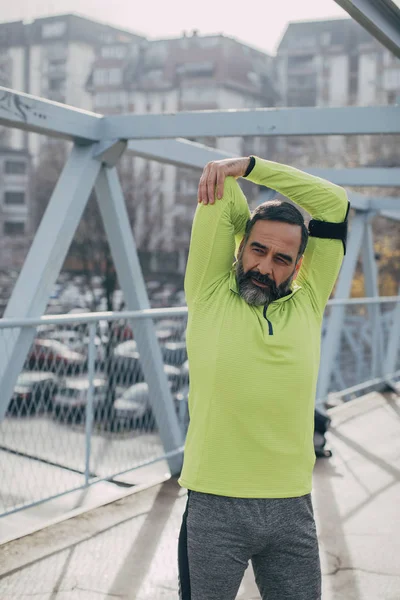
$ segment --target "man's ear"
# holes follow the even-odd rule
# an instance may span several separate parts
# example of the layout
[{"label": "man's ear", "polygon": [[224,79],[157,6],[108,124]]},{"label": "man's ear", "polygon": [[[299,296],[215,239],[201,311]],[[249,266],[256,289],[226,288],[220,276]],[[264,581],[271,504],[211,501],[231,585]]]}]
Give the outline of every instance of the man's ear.
[{"label": "man's ear", "polygon": [[296,265],[293,279],[296,279],[297,276],[302,264],[303,260],[303,255],[298,261]]},{"label": "man's ear", "polygon": [[243,237],[239,245],[237,253],[237,257],[241,257],[240,256],[243,250],[244,244],[244,239]]}]

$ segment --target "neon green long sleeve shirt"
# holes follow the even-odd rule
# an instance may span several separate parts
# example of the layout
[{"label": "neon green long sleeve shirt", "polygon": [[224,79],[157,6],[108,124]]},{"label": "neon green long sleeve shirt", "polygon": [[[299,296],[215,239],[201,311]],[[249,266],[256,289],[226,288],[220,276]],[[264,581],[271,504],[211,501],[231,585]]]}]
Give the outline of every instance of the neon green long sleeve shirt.
[{"label": "neon green long sleeve shirt", "polygon": [[[199,205],[194,218],[185,282],[185,291],[189,311],[187,335],[187,345],[190,369],[189,426],[185,448],[183,469],[178,483],[185,488],[206,493],[236,497],[261,498],[301,496],[311,491],[315,457],[313,444],[314,404],[320,356],[320,341],[323,312],[337,277],[343,257],[343,243],[339,240],[310,238],[297,279],[292,284],[290,294],[271,303],[267,311],[267,321],[263,316],[263,306],[250,306],[239,296],[233,264],[237,247],[244,234],[245,226],[250,214],[246,198],[235,180],[229,177],[225,181],[223,198],[212,205]],[[255,166],[247,179],[278,191],[308,211],[314,219],[333,222],[345,221],[348,203],[345,190],[331,183],[288,166],[256,158]]]}]

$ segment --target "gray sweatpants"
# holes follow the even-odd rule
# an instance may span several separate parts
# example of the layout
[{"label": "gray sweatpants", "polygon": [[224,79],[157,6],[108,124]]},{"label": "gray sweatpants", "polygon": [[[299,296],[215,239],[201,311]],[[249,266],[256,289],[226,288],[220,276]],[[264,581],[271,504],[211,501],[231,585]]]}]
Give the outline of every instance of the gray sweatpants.
[{"label": "gray sweatpants", "polygon": [[321,574],[316,530],[311,499],[310,495],[284,499],[257,499],[233,498],[190,491],[180,533],[178,551],[180,600],[234,600],[250,559],[262,600],[321,600]]}]

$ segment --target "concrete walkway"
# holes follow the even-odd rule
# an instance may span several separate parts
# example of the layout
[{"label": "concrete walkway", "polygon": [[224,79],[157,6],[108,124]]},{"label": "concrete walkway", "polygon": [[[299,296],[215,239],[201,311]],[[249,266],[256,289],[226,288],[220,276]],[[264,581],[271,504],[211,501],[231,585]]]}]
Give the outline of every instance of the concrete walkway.
[{"label": "concrete walkway", "polygon": [[[181,490],[173,478],[163,483],[49,527],[0,547],[0,600],[32,599],[39,600],[96,600],[118,598],[129,600],[177,600],[177,537],[186,501],[186,490]],[[329,443],[333,450],[333,458],[318,460],[315,470],[313,498],[320,541],[323,570],[323,600],[400,600],[400,401],[389,395],[371,394],[331,411],[333,426],[329,435]],[[238,596],[238,600],[257,600],[259,595],[249,566]]]}]

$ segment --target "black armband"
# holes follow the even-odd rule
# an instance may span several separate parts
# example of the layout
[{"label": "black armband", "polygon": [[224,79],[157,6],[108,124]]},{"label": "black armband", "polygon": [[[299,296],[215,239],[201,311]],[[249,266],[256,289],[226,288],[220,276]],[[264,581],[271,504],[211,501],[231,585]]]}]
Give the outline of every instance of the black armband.
[{"label": "black armband", "polygon": [[312,219],[309,223],[308,230],[311,237],[325,238],[330,239],[337,239],[341,240],[343,244],[344,254],[346,254],[346,247],[348,228],[348,215],[350,207],[350,203],[349,202],[344,222],[339,223],[335,223],[316,220]]},{"label": "black armband", "polygon": [[250,156],[250,159],[249,164],[243,177],[247,177],[251,172],[253,169],[255,165],[255,158],[254,156]]}]

